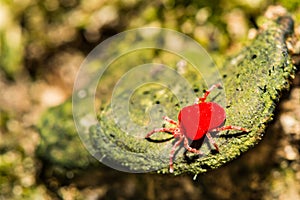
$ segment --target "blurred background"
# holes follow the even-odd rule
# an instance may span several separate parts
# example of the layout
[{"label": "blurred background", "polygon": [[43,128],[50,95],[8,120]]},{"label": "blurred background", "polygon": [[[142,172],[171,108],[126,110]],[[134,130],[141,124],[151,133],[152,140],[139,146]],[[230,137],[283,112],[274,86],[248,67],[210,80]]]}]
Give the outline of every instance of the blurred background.
[{"label": "blurred background", "polygon": [[[278,109],[275,119],[262,142],[239,159],[217,170],[195,177],[189,175],[176,177],[152,174],[128,174],[109,169],[91,158],[84,158],[80,164],[71,162],[87,157],[88,153],[77,154],[79,150],[84,151],[72,123],[71,106],[66,103],[71,97],[73,84],[77,71],[85,57],[97,44],[113,35],[132,28],[151,26],[168,28],[184,33],[198,41],[217,61],[237,52],[253,37],[260,22],[260,18],[269,5],[282,5],[291,13],[295,21],[296,34],[300,34],[300,2],[296,0],[280,0],[276,1],[260,0],[245,1],[235,0],[227,1],[223,0],[209,1],[185,0],[123,0],[0,0],[0,199],[145,199],[300,199],[300,82],[299,73],[297,74],[290,92],[286,94]],[[62,148],[66,148],[71,140],[77,148],[69,150],[71,157],[65,158],[50,140],[56,137],[57,129],[66,137],[66,142]],[[57,123],[56,129],[52,128],[49,115],[54,119],[67,118]],[[48,135],[49,144],[45,145],[44,137]]]}]

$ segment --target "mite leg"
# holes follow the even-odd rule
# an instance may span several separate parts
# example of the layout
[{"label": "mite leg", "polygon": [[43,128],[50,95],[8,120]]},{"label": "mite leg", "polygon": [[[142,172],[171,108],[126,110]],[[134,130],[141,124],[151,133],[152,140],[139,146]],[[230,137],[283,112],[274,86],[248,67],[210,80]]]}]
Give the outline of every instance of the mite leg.
[{"label": "mite leg", "polygon": [[248,129],[237,126],[227,125],[229,126],[225,126],[211,130],[213,131],[217,131],[230,130],[237,130],[245,132],[249,132],[249,130]]},{"label": "mite leg", "polygon": [[188,143],[188,140],[185,136],[184,139],[184,146],[187,150],[187,151],[197,154],[202,154],[202,152],[201,151],[194,148],[190,147]]},{"label": "mite leg", "polygon": [[182,141],[183,139],[183,137],[180,137],[178,140],[173,146],[170,153],[169,168],[169,172],[172,173],[174,172],[173,161],[173,159],[175,152],[176,149]]},{"label": "mite leg", "polygon": [[175,133],[174,134],[175,128],[158,128],[156,129],[155,129],[148,133],[145,137],[146,138],[148,138],[153,134],[157,132],[170,132],[173,136]]},{"label": "mite leg", "polygon": [[208,132],[207,131],[206,135],[209,140],[209,141],[215,148],[215,150],[219,152],[219,148],[215,141],[212,137],[210,133]]},{"label": "mite leg", "polygon": [[177,125],[179,124],[175,121],[171,119],[166,116],[164,116],[163,119],[171,124],[179,126]]},{"label": "mite leg", "polygon": [[221,83],[218,83],[213,85],[207,90],[206,91],[203,95],[203,96],[199,98],[199,103],[201,103],[205,102],[207,97],[213,89],[217,88],[221,88]]}]

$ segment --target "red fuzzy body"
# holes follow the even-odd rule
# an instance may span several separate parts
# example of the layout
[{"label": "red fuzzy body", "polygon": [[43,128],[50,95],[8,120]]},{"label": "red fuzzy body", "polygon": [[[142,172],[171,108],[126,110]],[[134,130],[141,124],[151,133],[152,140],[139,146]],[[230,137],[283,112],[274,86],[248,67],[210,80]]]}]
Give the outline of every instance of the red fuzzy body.
[{"label": "red fuzzy body", "polygon": [[190,152],[197,154],[202,154],[200,150],[190,147],[188,139],[193,141],[198,140],[206,136],[217,152],[219,152],[219,148],[217,144],[209,132],[216,132],[226,130],[237,130],[245,132],[249,131],[245,128],[229,125],[223,126],[226,118],[226,114],[224,109],[219,104],[212,102],[206,102],[206,98],[214,88],[220,88],[222,84],[218,83],[218,84],[213,85],[204,93],[202,97],[198,98],[198,102],[196,104],[184,107],[178,114],[178,122],[175,121],[167,117],[163,119],[173,126],[173,127],[158,128],[153,130],[147,134],[145,138],[149,138],[153,134],[157,132],[168,132],[173,134],[174,138],[178,138],[178,140],[173,146],[170,153],[170,170],[171,174],[174,170],[173,165],[173,157],[175,153],[176,148],[183,142],[185,148]]},{"label": "red fuzzy body", "polygon": [[179,113],[178,118],[179,122],[180,130],[186,137],[192,140],[198,140],[205,136],[207,132],[213,129],[220,127],[224,122],[226,118],[226,114],[224,109],[218,104],[213,102],[204,102],[202,103],[196,104],[189,106],[183,108]]}]

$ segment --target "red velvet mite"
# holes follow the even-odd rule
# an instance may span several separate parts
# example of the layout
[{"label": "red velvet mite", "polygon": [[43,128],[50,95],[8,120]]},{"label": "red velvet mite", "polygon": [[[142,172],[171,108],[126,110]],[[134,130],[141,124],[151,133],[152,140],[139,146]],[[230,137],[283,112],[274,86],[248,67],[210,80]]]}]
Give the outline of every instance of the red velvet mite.
[{"label": "red velvet mite", "polygon": [[219,152],[218,146],[212,137],[210,132],[216,132],[226,130],[237,130],[241,131],[248,132],[248,130],[244,128],[230,125],[222,126],[225,122],[226,116],[225,110],[218,104],[214,102],[206,102],[206,98],[214,88],[221,88],[221,84],[220,83],[213,85],[204,93],[202,97],[198,98],[196,103],[192,105],[182,108],[178,115],[178,122],[175,121],[167,117],[164,117],[164,120],[175,126],[168,128],[158,128],[153,130],[147,134],[145,138],[149,138],[153,134],[157,132],[166,132],[171,133],[174,137],[178,139],[173,146],[170,153],[169,168],[171,174],[174,170],[173,165],[173,159],[175,151],[182,141],[184,142],[184,147],[190,152],[198,154],[202,154],[200,150],[190,147],[188,143],[188,139],[193,140],[199,140],[204,137],[207,136],[210,142],[215,148],[215,150]]}]

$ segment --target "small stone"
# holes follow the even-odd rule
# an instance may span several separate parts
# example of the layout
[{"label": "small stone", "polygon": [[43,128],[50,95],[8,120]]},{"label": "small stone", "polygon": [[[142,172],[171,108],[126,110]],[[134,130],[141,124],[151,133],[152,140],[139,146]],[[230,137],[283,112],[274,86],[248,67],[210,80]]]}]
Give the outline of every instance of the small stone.
[{"label": "small stone", "polygon": [[291,160],[296,160],[298,157],[298,153],[297,155],[296,151],[292,146],[288,145],[289,146],[285,146],[284,150],[286,159]]}]

